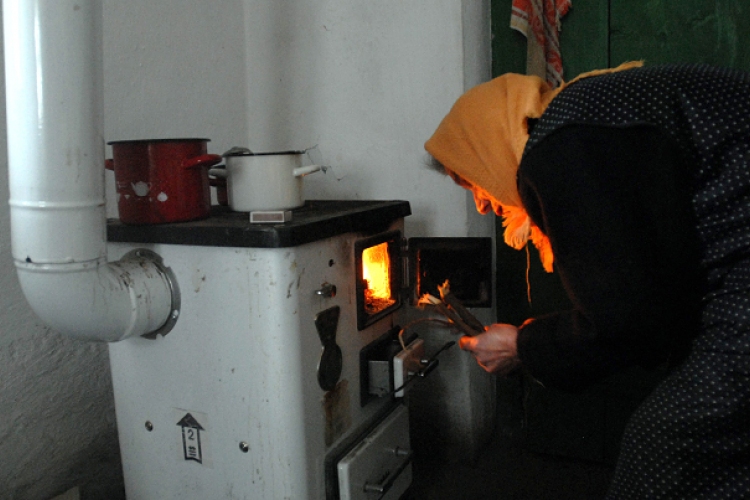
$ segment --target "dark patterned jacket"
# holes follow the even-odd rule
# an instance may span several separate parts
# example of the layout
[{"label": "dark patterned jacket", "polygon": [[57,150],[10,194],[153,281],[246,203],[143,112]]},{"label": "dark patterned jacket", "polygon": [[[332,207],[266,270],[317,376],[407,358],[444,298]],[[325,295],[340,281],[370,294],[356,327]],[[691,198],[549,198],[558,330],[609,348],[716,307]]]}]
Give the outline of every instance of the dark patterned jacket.
[{"label": "dark patterned jacket", "polygon": [[575,389],[629,365],[651,366],[681,359],[693,347],[750,354],[747,331],[750,312],[737,297],[747,295],[750,288],[750,74],[700,65],[683,65],[640,68],[581,80],[559,93],[532,129],[518,173],[519,192],[530,217],[551,240],[556,267],[575,309],[534,319],[519,330],[518,354],[527,370],[545,385]]}]

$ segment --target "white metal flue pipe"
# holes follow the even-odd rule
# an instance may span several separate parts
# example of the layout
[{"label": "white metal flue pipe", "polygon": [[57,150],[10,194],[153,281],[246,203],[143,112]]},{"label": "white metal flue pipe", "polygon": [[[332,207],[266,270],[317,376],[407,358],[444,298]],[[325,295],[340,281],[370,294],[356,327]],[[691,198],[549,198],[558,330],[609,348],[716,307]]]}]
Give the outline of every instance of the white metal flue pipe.
[{"label": "white metal flue pipe", "polygon": [[107,263],[103,123],[102,9],[101,0],[3,0],[3,12],[12,251],[22,289],[33,310],[51,328],[67,336],[88,340],[113,341],[154,332],[177,316],[173,306],[173,284],[167,271],[157,261],[139,258]]}]

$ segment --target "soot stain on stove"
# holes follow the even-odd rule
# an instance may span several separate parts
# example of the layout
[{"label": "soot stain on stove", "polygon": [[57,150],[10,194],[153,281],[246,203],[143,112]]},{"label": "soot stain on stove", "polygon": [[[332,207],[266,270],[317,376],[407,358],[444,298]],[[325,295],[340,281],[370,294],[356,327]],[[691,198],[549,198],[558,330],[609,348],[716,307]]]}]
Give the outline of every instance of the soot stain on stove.
[{"label": "soot stain on stove", "polygon": [[334,442],[348,430],[352,421],[350,411],[350,406],[348,386],[348,381],[344,379],[339,381],[333,389],[325,393],[322,403],[325,416],[325,440],[326,446],[330,446]]}]

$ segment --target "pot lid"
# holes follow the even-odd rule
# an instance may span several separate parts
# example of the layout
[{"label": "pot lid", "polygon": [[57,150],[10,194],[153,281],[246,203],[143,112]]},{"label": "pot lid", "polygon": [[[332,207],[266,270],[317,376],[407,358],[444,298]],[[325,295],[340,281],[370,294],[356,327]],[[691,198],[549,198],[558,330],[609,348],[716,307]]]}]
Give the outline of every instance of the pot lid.
[{"label": "pot lid", "polygon": [[273,152],[254,152],[247,148],[241,147],[233,147],[222,154],[223,157],[236,156],[253,156],[276,155],[294,155],[305,154],[307,150],[292,150]]}]

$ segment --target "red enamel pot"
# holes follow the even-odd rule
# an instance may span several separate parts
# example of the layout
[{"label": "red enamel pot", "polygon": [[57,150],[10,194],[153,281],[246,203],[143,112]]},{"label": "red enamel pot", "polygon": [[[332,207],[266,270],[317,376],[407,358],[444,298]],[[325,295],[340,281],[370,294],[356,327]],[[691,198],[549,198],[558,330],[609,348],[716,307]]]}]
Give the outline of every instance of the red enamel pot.
[{"label": "red enamel pot", "polygon": [[151,140],[133,140],[108,142],[112,147],[113,158],[106,161],[106,168],[114,170],[120,220],[127,224],[154,224],[185,221],[207,218],[210,214],[210,196],[208,168],[222,161],[222,156],[207,153],[208,139],[155,139]]}]

